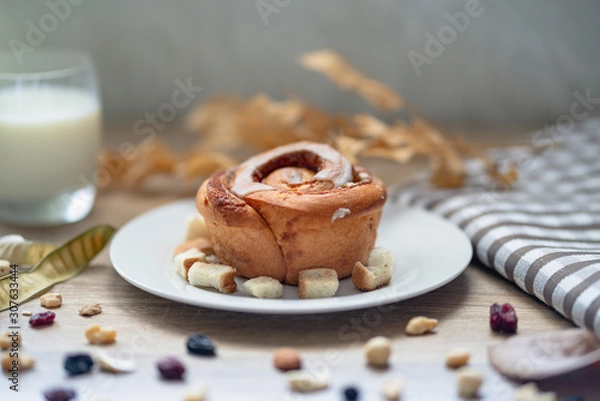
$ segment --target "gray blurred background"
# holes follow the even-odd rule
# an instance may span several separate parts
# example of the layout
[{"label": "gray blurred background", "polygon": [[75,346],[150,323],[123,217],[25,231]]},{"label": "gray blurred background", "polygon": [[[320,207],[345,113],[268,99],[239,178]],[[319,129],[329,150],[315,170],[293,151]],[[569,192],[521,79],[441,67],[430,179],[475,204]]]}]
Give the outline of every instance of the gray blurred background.
[{"label": "gray blurred background", "polygon": [[[16,43],[30,45],[32,25],[47,30],[43,39],[31,49],[64,47],[85,49],[92,53],[101,81],[105,116],[109,119],[134,120],[169,100],[177,79],[184,81],[189,78],[204,89],[198,99],[219,93],[232,93],[247,96],[263,91],[278,98],[294,94],[329,110],[339,112],[370,111],[369,105],[355,96],[341,92],[324,78],[297,65],[297,56],[305,52],[326,47],[336,50],[358,68],[395,88],[425,113],[445,124],[510,125],[555,122],[558,116],[568,114],[576,91],[600,99],[600,2],[596,0],[559,1],[555,0],[518,1],[470,0],[354,0],[205,0],[141,1],[48,0],[44,1],[0,0],[0,40],[2,51],[11,52]],[[427,54],[427,33],[439,40],[439,32],[446,34],[443,50]],[[466,13],[467,9],[475,10],[467,23],[462,20],[461,32],[452,26],[448,14]],[[415,69],[410,54],[428,57],[428,62]]]}]

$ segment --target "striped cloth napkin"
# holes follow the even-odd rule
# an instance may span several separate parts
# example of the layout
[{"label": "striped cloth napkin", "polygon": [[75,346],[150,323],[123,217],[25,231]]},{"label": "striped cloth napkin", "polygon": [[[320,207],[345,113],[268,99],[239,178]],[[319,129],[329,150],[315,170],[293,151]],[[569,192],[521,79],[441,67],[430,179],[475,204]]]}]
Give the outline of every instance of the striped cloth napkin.
[{"label": "striped cloth napkin", "polygon": [[551,135],[550,131],[534,133],[532,137],[539,141],[560,141],[557,146],[536,155],[522,149],[510,149],[493,154],[497,161],[515,161],[519,167],[521,177],[515,188],[508,191],[494,190],[479,164],[468,165],[472,176],[464,188],[449,190],[434,190],[427,183],[421,182],[403,187],[398,194],[400,202],[406,205],[423,207],[441,215],[460,226],[471,240],[480,261],[520,287],[552,307],[579,326],[590,328],[600,337],[600,119],[590,119],[578,125],[566,135]]}]

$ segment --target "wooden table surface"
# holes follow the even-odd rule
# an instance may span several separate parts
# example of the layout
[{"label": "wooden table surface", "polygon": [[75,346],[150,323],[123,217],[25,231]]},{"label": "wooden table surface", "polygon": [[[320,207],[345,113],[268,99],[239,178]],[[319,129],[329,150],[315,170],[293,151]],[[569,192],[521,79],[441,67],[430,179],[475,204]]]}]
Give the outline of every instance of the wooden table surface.
[{"label": "wooden table surface", "polygon": [[[444,366],[445,353],[454,348],[465,348],[473,352],[471,366],[482,372],[485,380],[480,393],[485,400],[513,400],[514,384],[502,378],[487,363],[487,348],[506,339],[490,331],[488,321],[489,306],[495,302],[511,302],[516,309],[519,319],[519,335],[572,327],[571,323],[549,308],[488,269],[473,262],[462,275],[442,288],[410,300],[370,309],[306,316],[257,315],[222,311],[186,305],[156,297],[127,283],[113,269],[106,249],[77,277],[53,287],[52,291],[63,294],[64,303],[56,312],[56,321],[52,326],[32,330],[27,323],[27,317],[21,316],[22,350],[37,359],[35,370],[20,373],[18,394],[9,390],[9,382],[5,379],[0,385],[0,400],[38,400],[43,389],[58,384],[72,386],[79,391],[79,400],[181,400],[186,389],[197,384],[207,385],[209,400],[342,400],[341,390],[350,384],[361,389],[362,400],[381,400],[380,385],[386,377],[399,377],[405,380],[404,400],[458,400],[455,373]],[[99,194],[94,210],[88,218],[76,224],[51,228],[22,228],[0,224],[0,235],[19,233],[29,238],[59,243],[96,224],[107,223],[119,227],[143,212],[186,195],[181,193],[114,191],[104,191]],[[139,367],[135,373],[117,375],[98,371],[69,379],[61,367],[65,354],[79,351],[92,352],[97,346],[87,345],[83,330],[92,323],[115,327],[118,332],[118,341],[104,349],[123,358],[135,358]],[[292,346],[301,351],[306,369],[314,371],[330,370],[331,384],[328,390],[304,395],[291,393],[282,374],[275,370],[271,361],[273,351],[280,346]],[[562,395],[569,393],[584,393],[593,400],[598,374],[580,371],[563,378],[540,383],[541,388],[556,390]],[[377,370],[367,367],[363,355],[363,344],[375,335],[388,336],[394,341],[390,369]],[[188,369],[184,382],[165,382],[158,378],[155,361],[163,355],[177,355],[184,361]],[[194,332],[205,333],[218,345],[218,356],[214,358],[193,357],[185,352],[186,335]],[[408,338],[403,329],[409,319],[418,314],[440,319],[436,334]],[[407,177],[409,169],[386,166],[378,171],[388,183]],[[81,305],[97,301],[103,308],[102,314],[89,318],[80,317],[77,311]],[[37,298],[20,305],[19,312],[43,310]],[[0,314],[0,331],[8,327],[7,311]],[[113,131],[112,144],[125,139]]]}]

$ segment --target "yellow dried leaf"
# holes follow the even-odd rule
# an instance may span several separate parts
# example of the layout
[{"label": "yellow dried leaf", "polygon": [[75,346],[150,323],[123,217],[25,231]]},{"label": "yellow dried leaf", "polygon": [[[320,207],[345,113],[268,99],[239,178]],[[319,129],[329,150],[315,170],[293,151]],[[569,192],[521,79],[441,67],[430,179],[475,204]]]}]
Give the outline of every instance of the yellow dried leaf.
[{"label": "yellow dried leaf", "polygon": [[362,153],[362,156],[369,157],[377,157],[391,160],[401,164],[404,164],[410,161],[415,154],[415,150],[408,146],[403,147],[394,148],[378,147],[373,147],[368,149]]},{"label": "yellow dried leaf", "polygon": [[203,153],[197,152],[191,154],[177,165],[174,172],[179,176],[183,177],[185,180],[190,181],[195,178],[207,176],[219,170],[231,167],[237,164],[237,161],[232,157],[224,153],[215,152],[211,153]]},{"label": "yellow dried leaf", "polygon": [[246,102],[236,98],[215,98],[203,103],[195,108],[189,115],[186,121],[187,129],[198,134],[201,139],[202,147],[206,149],[231,149],[238,145],[241,135],[239,131],[240,126],[239,119]]},{"label": "yellow dried leaf", "polygon": [[266,95],[259,95],[251,99],[244,108],[240,117],[240,136],[243,142],[253,147],[258,150],[268,149],[296,141],[293,131],[293,126],[287,121],[281,120],[277,114],[272,112],[271,101]]},{"label": "yellow dried leaf", "polygon": [[480,160],[488,171],[495,169],[495,167],[490,157],[477,147],[467,142],[464,138],[460,137],[456,137],[452,139],[455,147],[456,147],[457,151],[464,155]]},{"label": "yellow dried leaf", "polygon": [[369,146],[369,140],[362,139],[358,139],[343,135],[342,133],[338,135],[332,135],[333,146],[352,163],[356,163],[356,159],[359,154]]},{"label": "yellow dried leaf", "polygon": [[492,169],[488,171],[488,174],[492,180],[498,184],[505,189],[510,189],[517,182],[519,177],[519,173],[518,169],[515,165],[511,165],[505,172],[500,172],[496,166]]},{"label": "yellow dried leaf", "polygon": [[464,165],[450,162],[443,158],[438,158],[436,159],[432,159],[433,163],[433,170],[431,178],[431,183],[436,186],[443,188],[456,188],[464,186],[464,180],[466,176]]},{"label": "yellow dried leaf", "polygon": [[382,138],[388,135],[390,131],[390,127],[380,120],[375,117],[371,115],[365,114],[358,114],[353,117],[353,121],[356,125],[360,133],[365,136],[373,138],[378,139]]},{"label": "yellow dried leaf", "polygon": [[501,172],[486,153],[461,138],[448,139],[442,130],[416,112],[392,89],[356,70],[332,50],[321,50],[302,55],[300,62],[304,67],[320,72],[342,88],[356,92],[377,108],[384,110],[404,108],[412,118],[390,124],[368,113],[349,116],[331,114],[294,97],[280,101],[273,100],[267,94],[259,94],[247,100],[231,97],[214,98],[197,106],[187,119],[187,127],[198,134],[199,142],[190,152],[180,157],[159,141],[152,141],[138,145],[132,155],[125,160],[116,152],[106,152],[101,156],[102,163],[111,175],[111,181],[126,186],[139,184],[152,175],[163,174],[190,181],[236,164],[233,154],[239,157],[247,154],[250,148],[261,151],[296,141],[330,142],[354,164],[359,156],[384,158],[400,163],[408,163],[416,154],[430,158],[432,169],[431,183],[440,187],[457,187],[463,185],[466,175],[464,159],[468,157],[482,161],[490,178],[505,188],[512,186],[519,176],[515,166]]},{"label": "yellow dried leaf", "polygon": [[99,163],[102,176],[105,182],[111,185],[115,185],[121,182],[129,167],[129,163],[127,161],[119,152],[113,151],[108,151],[104,150],[99,157]]},{"label": "yellow dried leaf", "polygon": [[173,170],[178,160],[176,155],[164,144],[157,140],[153,140],[140,144],[134,152],[134,156],[130,163],[128,168],[124,175],[123,180],[126,185],[138,185],[147,177],[154,174],[170,174]]},{"label": "yellow dried leaf", "polygon": [[337,84],[342,88],[356,92],[374,106],[382,110],[395,110],[401,108],[404,104],[404,100],[393,90],[378,81],[368,77],[355,69],[341,57],[336,53],[330,50],[325,49],[305,54],[300,58],[300,62],[304,67],[321,73]]}]

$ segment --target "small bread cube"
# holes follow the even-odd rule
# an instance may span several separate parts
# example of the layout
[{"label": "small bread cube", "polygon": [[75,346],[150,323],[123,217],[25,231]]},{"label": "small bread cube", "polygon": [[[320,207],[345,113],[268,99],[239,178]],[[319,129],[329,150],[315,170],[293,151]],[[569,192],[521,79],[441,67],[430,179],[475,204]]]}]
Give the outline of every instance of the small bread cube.
[{"label": "small bread cube", "polygon": [[339,282],[337,273],[334,269],[324,268],[316,268],[314,269],[304,270],[299,272],[299,284],[298,282],[299,297],[303,299],[320,298],[325,298],[334,296],[339,286]]},{"label": "small bread cube", "polygon": [[202,215],[198,214],[194,214],[187,217],[186,222],[185,241],[202,237],[210,238],[210,235],[205,220]]},{"label": "small bread cube", "polygon": [[189,270],[194,263],[201,261],[205,261],[206,255],[197,248],[192,248],[175,256],[175,268],[177,273],[187,281],[188,281],[188,274]]},{"label": "small bread cube", "polygon": [[272,299],[281,298],[283,293],[283,287],[281,283],[277,280],[270,277],[264,276],[253,278],[243,283],[243,288],[246,293],[252,296],[257,298],[261,298]]},{"label": "small bread cube", "polygon": [[222,264],[214,264],[206,263],[199,261],[201,262],[195,262],[188,271],[188,280],[193,286],[202,287],[212,287],[223,293],[234,293],[237,289],[237,285],[234,280],[236,276],[236,269],[230,266]]},{"label": "small bread cube", "polygon": [[178,245],[174,250],[175,255],[182,253],[192,248],[196,248],[201,251],[207,255],[210,255],[214,253],[212,240],[204,237],[200,237],[190,240],[186,241]]},{"label": "small bread cube", "polygon": [[380,247],[378,247],[373,249],[368,259],[367,266],[364,266],[361,262],[357,262],[354,267],[352,274],[352,281],[357,288],[363,291],[370,291],[388,284],[392,280],[393,264],[393,257],[389,251]]}]

